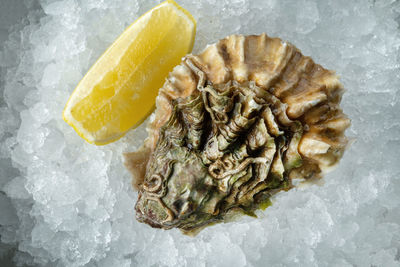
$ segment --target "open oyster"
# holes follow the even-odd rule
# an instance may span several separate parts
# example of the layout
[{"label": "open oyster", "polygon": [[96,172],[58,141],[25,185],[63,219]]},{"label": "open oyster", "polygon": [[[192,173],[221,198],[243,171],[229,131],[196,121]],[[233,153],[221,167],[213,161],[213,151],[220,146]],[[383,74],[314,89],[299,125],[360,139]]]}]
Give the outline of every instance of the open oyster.
[{"label": "open oyster", "polygon": [[253,214],[254,210],[266,205],[271,195],[292,188],[292,179],[307,179],[319,177],[339,161],[347,144],[344,132],[350,123],[339,107],[343,88],[334,72],[325,69],[304,55],[294,46],[264,34],[257,36],[232,35],[208,47],[199,55],[188,55],[170,74],[156,100],[157,109],[148,126],[149,136],[142,148],[137,152],[126,154],[126,166],[133,172],[135,186],[140,191],[136,207],[137,219],[152,226],[167,229],[177,227],[187,233],[193,233],[210,224],[226,220],[239,213]]}]

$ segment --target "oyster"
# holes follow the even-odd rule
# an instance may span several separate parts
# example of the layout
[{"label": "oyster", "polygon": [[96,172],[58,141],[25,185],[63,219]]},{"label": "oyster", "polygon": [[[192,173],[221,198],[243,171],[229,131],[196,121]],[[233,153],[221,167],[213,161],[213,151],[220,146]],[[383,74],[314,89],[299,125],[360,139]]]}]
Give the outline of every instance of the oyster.
[{"label": "oyster", "polygon": [[296,47],[279,39],[262,34],[249,36],[233,35],[208,46],[200,55],[187,55],[171,73],[160,91],[156,101],[156,110],[148,126],[149,135],[140,151],[125,154],[125,163],[134,176],[133,184],[140,191],[136,207],[137,219],[154,227],[168,229],[176,227],[187,233],[195,233],[210,224],[228,220],[241,213],[252,215],[256,209],[268,205],[271,196],[281,190],[289,190],[292,186],[292,180],[318,178],[335,165],[342,156],[347,143],[344,133],[350,122],[339,107],[343,88],[334,72],[325,69],[310,58],[302,55]]}]

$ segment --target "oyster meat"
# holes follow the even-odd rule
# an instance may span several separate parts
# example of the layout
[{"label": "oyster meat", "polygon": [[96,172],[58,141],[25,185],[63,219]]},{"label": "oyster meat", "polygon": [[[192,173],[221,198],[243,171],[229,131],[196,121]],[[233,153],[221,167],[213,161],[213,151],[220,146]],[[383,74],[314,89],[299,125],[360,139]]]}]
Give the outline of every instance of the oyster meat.
[{"label": "oyster meat", "polygon": [[156,100],[156,110],[148,126],[149,136],[140,150],[125,155],[125,163],[134,176],[133,183],[139,192],[136,208],[137,219],[154,227],[168,229],[176,227],[187,233],[194,233],[211,224],[232,219],[238,214],[253,215],[255,210],[267,206],[272,195],[282,190],[293,188],[292,180],[318,178],[338,163],[348,142],[344,132],[350,122],[339,106],[344,89],[333,71],[326,70],[289,43],[263,35],[231,35],[212,45],[207,46],[200,55],[187,55],[169,75]]}]

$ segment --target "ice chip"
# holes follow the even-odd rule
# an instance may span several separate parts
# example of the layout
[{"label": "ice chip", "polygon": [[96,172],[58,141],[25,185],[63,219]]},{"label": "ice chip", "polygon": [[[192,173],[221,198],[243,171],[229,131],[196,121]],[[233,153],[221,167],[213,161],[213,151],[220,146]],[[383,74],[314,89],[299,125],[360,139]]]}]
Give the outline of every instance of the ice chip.
[{"label": "ice chip", "polygon": [[52,63],[45,68],[42,79],[42,85],[46,87],[49,87],[57,85],[61,77],[61,74],[59,69],[56,64]]},{"label": "ice chip", "polygon": [[28,193],[25,188],[25,185],[26,179],[20,176],[18,176],[13,179],[4,186],[3,190],[10,198],[19,199],[27,199],[30,197]]},{"label": "ice chip", "polygon": [[43,124],[47,123],[51,118],[51,116],[48,109],[44,103],[42,102],[37,102],[30,110],[30,112],[32,116],[38,123]]},{"label": "ice chip", "polygon": [[14,205],[10,202],[12,201],[3,194],[0,194],[0,209],[1,213],[0,220],[0,225],[4,226],[14,225],[18,223],[18,218]]}]

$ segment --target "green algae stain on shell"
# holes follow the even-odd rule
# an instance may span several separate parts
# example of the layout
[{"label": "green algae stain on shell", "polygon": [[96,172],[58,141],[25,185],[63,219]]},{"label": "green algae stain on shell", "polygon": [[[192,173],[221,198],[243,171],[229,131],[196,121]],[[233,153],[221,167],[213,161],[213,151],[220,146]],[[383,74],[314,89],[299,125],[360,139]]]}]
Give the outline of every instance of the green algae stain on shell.
[{"label": "green algae stain on shell", "polygon": [[343,132],[351,123],[339,107],[343,88],[334,72],[325,69],[302,54],[296,47],[277,38],[271,38],[264,34],[257,36],[232,35],[208,47],[199,55],[189,55],[172,71],[157,98],[157,109],[148,126],[149,137],[139,151],[126,154],[126,165],[132,172],[139,193],[136,209],[137,219],[154,227],[166,229],[177,228],[188,234],[196,233],[205,227],[223,221],[230,221],[240,214],[254,216],[257,209],[264,209],[270,205],[270,197],[282,190],[288,190],[293,187],[292,180],[318,178],[338,163],[348,142]]}]

